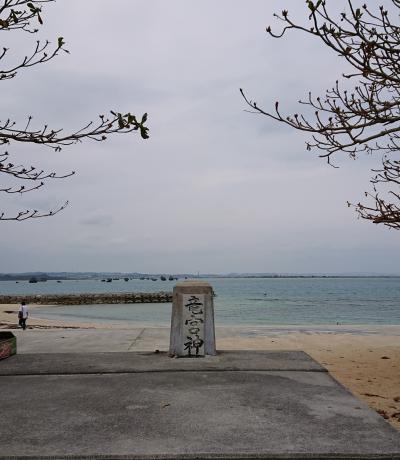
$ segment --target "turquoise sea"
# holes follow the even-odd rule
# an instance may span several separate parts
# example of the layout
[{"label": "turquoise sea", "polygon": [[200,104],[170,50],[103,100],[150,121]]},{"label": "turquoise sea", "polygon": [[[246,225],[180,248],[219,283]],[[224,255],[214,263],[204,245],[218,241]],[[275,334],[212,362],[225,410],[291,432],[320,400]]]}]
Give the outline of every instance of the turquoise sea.
[{"label": "turquoise sea", "polygon": [[[400,278],[214,278],[205,280],[211,284],[216,294],[214,301],[216,325],[290,325],[335,324],[368,325],[400,325]],[[172,304],[114,304],[110,305],[63,306],[48,308],[42,307],[34,316],[75,321],[120,323],[131,322],[159,325],[169,325]],[[175,281],[130,280],[126,282],[122,279],[107,283],[96,280],[63,281],[59,283],[52,281],[30,284],[26,281],[15,282],[7,281],[0,282],[0,294],[88,293],[93,292],[143,292],[172,291]]]}]

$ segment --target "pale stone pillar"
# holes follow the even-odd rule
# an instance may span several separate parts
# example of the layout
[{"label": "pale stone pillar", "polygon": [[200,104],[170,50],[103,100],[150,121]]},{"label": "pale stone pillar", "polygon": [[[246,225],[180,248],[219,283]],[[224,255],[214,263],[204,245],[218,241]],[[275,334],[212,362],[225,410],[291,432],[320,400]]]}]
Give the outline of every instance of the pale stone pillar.
[{"label": "pale stone pillar", "polygon": [[216,355],[213,299],[213,290],[210,284],[206,282],[195,280],[189,280],[177,283],[173,290],[173,301],[171,321],[170,345],[169,352],[171,356],[190,357],[212,355]]}]

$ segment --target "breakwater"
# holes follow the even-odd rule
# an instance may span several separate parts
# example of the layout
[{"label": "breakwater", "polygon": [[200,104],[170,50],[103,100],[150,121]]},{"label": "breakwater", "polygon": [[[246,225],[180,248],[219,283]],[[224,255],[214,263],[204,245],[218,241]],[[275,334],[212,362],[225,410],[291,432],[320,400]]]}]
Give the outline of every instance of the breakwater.
[{"label": "breakwater", "polygon": [[143,303],[163,303],[172,302],[172,292],[138,293],[96,293],[74,294],[53,294],[31,295],[0,295],[0,304],[18,304],[24,301],[29,304],[56,305],[70,305],[105,304]]}]

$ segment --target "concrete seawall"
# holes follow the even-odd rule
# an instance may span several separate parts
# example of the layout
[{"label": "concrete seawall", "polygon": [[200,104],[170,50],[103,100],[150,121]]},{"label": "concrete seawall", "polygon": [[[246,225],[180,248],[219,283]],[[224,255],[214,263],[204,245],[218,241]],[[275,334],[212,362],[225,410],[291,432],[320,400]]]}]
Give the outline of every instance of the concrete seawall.
[{"label": "concrete seawall", "polygon": [[29,304],[60,305],[104,304],[137,303],[163,303],[172,302],[172,292],[140,293],[95,293],[73,294],[54,294],[32,295],[0,295],[0,304],[18,304],[24,301]]}]

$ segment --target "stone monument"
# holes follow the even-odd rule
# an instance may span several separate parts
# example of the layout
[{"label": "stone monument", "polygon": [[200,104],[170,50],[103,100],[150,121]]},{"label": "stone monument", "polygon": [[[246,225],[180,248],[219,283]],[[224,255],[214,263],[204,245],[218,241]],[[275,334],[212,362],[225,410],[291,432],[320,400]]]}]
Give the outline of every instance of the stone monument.
[{"label": "stone monument", "polygon": [[201,357],[207,355],[216,355],[214,318],[213,297],[213,290],[210,284],[206,282],[195,280],[188,280],[178,283],[173,290],[173,300],[171,322],[171,328],[169,352],[170,356],[189,357]]}]

